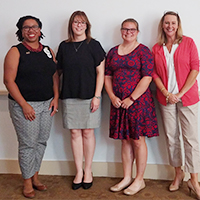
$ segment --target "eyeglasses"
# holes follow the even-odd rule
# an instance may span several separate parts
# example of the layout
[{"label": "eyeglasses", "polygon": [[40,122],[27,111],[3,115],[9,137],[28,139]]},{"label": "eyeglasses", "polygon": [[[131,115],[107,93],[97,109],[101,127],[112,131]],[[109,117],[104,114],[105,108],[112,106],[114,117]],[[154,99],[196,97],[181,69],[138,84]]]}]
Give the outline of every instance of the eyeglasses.
[{"label": "eyeglasses", "polygon": [[84,25],[87,23],[83,21],[74,21],[72,22],[76,25],[80,25],[79,24],[83,26]]},{"label": "eyeglasses", "polygon": [[35,25],[31,26],[26,26],[22,27],[23,30],[27,32],[28,31],[31,29],[34,31],[36,31],[40,28],[39,27],[38,25]]},{"label": "eyeglasses", "polygon": [[129,32],[134,33],[138,30],[137,29],[133,28],[130,29],[126,28],[121,28],[122,33],[123,32],[126,32],[131,31]]}]

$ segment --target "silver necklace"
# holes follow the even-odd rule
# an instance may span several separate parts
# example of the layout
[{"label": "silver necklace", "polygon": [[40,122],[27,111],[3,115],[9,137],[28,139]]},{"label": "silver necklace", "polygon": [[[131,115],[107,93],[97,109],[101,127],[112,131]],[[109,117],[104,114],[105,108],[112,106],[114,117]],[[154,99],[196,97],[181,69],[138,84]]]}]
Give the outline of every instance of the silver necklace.
[{"label": "silver necklace", "polygon": [[73,41],[73,44],[74,48],[77,53],[79,48],[80,48],[84,41],[83,41],[78,45],[77,49],[74,43]]}]

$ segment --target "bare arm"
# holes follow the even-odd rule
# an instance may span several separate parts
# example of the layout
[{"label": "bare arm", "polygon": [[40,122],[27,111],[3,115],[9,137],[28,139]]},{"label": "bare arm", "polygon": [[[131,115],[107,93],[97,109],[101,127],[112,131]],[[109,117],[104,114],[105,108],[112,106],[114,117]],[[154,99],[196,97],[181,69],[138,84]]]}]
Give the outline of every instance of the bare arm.
[{"label": "bare arm", "polygon": [[[56,71],[53,76],[53,85],[54,97],[50,104],[49,109],[50,111],[53,108],[51,115],[52,116],[57,112],[58,108],[59,91],[59,78],[58,71]],[[54,52],[50,49],[53,56],[53,59],[56,64],[56,60],[55,57]]]},{"label": "bare arm", "polygon": [[196,80],[197,76],[199,72],[196,70],[191,70],[191,71],[188,76],[184,85],[181,90],[180,90],[178,94],[176,94],[177,98],[179,98],[179,99],[193,86]]},{"label": "bare arm", "polygon": [[113,91],[112,80],[112,76],[105,76],[105,88],[112,103],[114,107],[119,108],[121,105],[121,99],[116,96],[115,95]]},{"label": "bare arm", "polygon": [[160,91],[165,89],[166,91],[166,89],[163,83],[159,77],[155,79],[154,80],[154,81],[156,85],[156,86]]},{"label": "bare arm", "polygon": [[25,118],[31,121],[35,119],[35,112],[33,108],[28,104],[21,94],[17,85],[15,82],[16,77],[17,73],[20,55],[18,49],[15,47],[14,47],[10,49],[7,54],[4,61],[4,83],[7,89],[12,97],[22,108]]},{"label": "bare arm", "polygon": [[[135,89],[130,96],[123,100],[121,106],[122,108],[127,109],[134,103],[134,100],[138,99],[147,89],[148,88],[151,81],[152,81],[152,77],[148,76],[144,76],[138,83]],[[132,97],[132,99],[130,98],[131,97]]]},{"label": "bare arm", "polygon": [[161,79],[159,77],[155,79],[154,80],[154,81],[157,87],[162,93],[166,98],[166,103],[169,103],[174,104],[174,103],[179,101],[179,98],[175,95],[168,92],[168,91],[165,87]]},{"label": "bare arm", "polygon": [[105,58],[100,64],[97,68],[96,66],[96,71],[97,75],[96,82],[95,97],[93,97],[91,104],[91,112],[95,112],[99,107],[100,103],[101,92],[103,87],[104,82],[104,78],[105,64]]},{"label": "bare arm", "polygon": [[196,80],[197,76],[199,72],[196,70],[191,70],[191,71],[188,76],[184,85],[181,90],[180,90],[178,94],[173,94],[169,93],[165,87],[164,86],[160,78],[156,78],[154,81],[156,85],[161,91],[166,98],[168,95],[168,101],[171,105],[172,104],[179,102],[180,98],[193,86]]},{"label": "bare arm", "polygon": [[148,88],[150,83],[151,83],[152,79],[152,77],[148,76],[144,76],[139,82],[136,87],[134,91],[133,91],[131,95],[134,100],[135,98],[135,100],[139,98]]}]

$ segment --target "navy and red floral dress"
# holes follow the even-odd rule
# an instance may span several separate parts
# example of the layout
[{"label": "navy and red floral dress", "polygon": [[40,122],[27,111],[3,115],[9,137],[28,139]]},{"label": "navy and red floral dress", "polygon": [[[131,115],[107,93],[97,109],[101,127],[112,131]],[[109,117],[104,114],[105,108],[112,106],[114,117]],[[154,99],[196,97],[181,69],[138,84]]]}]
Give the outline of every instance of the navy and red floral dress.
[{"label": "navy and red floral dress", "polygon": [[[143,76],[152,76],[153,66],[153,58],[150,51],[147,47],[140,43],[132,52],[126,55],[122,56],[118,55],[118,46],[112,48],[108,53],[106,61],[106,68],[105,75],[112,76],[114,94],[122,100],[130,96],[139,82]],[[110,119],[110,137],[114,139],[139,139],[139,136],[145,136],[149,137],[158,136],[158,128],[156,115],[154,102],[152,96],[150,89],[148,88],[128,109],[116,108],[111,104]]]}]

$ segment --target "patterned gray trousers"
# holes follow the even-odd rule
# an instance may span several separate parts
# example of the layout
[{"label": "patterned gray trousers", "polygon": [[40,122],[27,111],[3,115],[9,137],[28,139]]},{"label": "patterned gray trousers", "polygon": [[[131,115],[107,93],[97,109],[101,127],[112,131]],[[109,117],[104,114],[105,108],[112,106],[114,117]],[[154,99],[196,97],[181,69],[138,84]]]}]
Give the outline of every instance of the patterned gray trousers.
[{"label": "patterned gray trousers", "polygon": [[35,120],[31,121],[25,119],[22,109],[19,104],[12,100],[9,100],[9,109],[11,118],[16,131],[19,144],[18,150],[19,150],[18,154],[19,158],[19,163],[23,178],[26,179],[31,178],[35,173],[39,171],[46,147],[48,138],[49,138],[52,122],[52,118],[50,115],[51,111],[49,111],[49,106],[52,99],[46,101],[32,102],[28,102],[33,108],[35,110],[36,116]]}]

